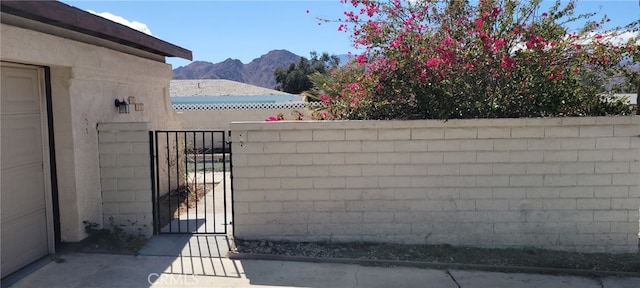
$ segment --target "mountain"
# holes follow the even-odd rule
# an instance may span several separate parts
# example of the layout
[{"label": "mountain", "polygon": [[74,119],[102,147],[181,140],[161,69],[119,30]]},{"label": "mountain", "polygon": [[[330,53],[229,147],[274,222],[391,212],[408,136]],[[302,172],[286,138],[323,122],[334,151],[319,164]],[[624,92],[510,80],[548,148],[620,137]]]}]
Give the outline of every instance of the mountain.
[{"label": "mountain", "polygon": [[340,66],[342,66],[346,65],[349,61],[354,59],[354,56],[349,54],[341,54],[339,55],[335,55],[339,58],[340,62]]},{"label": "mountain", "polygon": [[195,61],[186,66],[179,67],[173,70],[174,79],[225,79],[250,84],[267,88],[272,88],[276,86],[274,71],[279,67],[286,67],[291,63],[297,63],[301,57],[287,50],[272,50],[247,64],[243,64],[240,60],[230,58],[218,63],[214,63],[202,61]]}]

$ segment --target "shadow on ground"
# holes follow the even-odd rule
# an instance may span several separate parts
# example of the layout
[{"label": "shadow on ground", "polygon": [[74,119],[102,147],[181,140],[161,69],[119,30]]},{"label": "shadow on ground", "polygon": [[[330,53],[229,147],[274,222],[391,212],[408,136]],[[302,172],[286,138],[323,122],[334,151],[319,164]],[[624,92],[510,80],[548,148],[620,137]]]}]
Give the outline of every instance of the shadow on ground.
[{"label": "shadow on ground", "polygon": [[85,253],[71,253],[60,256],[65,260],[58,263],[53,261],[16,283],[13,287],[67,287],[71,288],[100,287],[237,287],[260,286],[283,287],[425,287],[450,288],[511,287],[515,288],[532,287],[574,287],[597,288],[624,287],[635,288],[640,287],[640,279],[609,277],[594,278],[573,276],[557,276],[534,274],[425,269],[406,267],[372,267],[345,264],[252,260],[232,260],[225,257],[230,248],[231,241],[227,236],[213,235],[162,235],[153,237],[141,251],[140,256]]}]

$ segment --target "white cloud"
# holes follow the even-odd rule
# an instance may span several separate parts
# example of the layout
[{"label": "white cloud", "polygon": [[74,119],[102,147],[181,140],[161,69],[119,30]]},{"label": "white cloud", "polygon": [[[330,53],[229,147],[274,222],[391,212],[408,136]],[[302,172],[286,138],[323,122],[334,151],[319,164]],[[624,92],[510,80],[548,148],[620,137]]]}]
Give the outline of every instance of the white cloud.
[{"label": "white cloud", "polygon": [[108,12],[97,13],[97,12],[91,10],[87,10],[87,12],[100,16],[104,18],[112,21],[129,27],[149,35],[153,35],[147,25],[143,23],[136,21],[132,22],[120,16],[115,15]]}]

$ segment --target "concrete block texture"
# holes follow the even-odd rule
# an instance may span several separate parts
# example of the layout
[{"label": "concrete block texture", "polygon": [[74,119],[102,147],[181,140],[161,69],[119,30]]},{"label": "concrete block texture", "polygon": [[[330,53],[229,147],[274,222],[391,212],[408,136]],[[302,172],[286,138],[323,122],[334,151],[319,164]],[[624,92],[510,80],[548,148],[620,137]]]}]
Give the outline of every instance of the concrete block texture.
[{"label": "concrete block texture", "polygon": [[[640,117],[576,117],[572,118],[509,119],[386,121],[341,121],[281,123],[231,123],[231,129],[246,134],[243,149],[234,150],[234,184],[237,234],[267,239],[320,239],[332,241],[366,241],[408,243],[439,243],[499,247],[534,246],[551,249],[581,251],[636,252],[640,213],[640,140]],[[105,168],[103,182],[112,201],[128,201],[128,194],[117,194],[120,181],[110,182],[113,177],[131,177],[131,173],[113,170],[119,163],[112,153],[122,147],[116,132],[109,130],[103,147]],[[117,213],[123,208],[109,203],[108,212]]]},{"label": "concrete block texture", "polygon": [[[151,225],[152,211],[150,167],[148,123],[99,123],[98,128],[98,140],[103,213],[103,219],[112,218],[115,225],[123,224],[129,226],[129,221],[136,222],[140,225]],[[150,237],[152,230],[148,226],[146,232]]]}]

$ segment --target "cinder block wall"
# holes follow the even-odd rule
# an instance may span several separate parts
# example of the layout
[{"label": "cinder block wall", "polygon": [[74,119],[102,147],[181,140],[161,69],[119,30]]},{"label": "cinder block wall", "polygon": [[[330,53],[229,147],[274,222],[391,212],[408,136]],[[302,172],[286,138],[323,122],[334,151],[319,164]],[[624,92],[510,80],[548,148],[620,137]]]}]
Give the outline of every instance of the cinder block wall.
[{"label": "cinder block wall", "polygon": [[[152,198],[150,172],[149,136],[148,123],[140,122],[136,123],[98,123],[99,155],[103,210],[103,222],[105,227],[109,227],[110,222],[109,218],[113,217],[115,225],[126,225],[126,230],[131,233],[138,234],[138,228],[143,228],[144,235],[149,237],[153,234]],[[137,222],[132,226],[130,222]]]},{"label": "cinder block wall", "polygon": [[640,160],[640,117],[594,117],[587,118],[450,120],[446,121],[359,121],[232,123],[234,190],[234,229],[237,239],[258,239],[363,241],[465,245],[495,247],[532,246],[558,250],[633,252],[638,251]]}]

